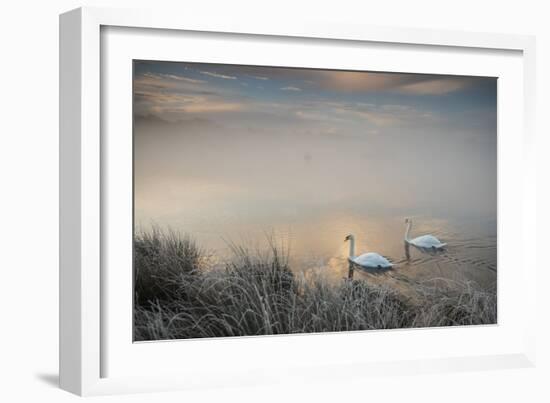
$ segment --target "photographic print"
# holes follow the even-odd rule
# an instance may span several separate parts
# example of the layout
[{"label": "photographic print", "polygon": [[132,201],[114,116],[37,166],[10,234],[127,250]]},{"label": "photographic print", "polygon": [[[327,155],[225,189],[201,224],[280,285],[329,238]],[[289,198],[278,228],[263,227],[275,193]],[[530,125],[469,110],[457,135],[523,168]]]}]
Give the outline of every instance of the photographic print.
[{"label": "photographic print", "polygon": [[133,177],[134,184],[133,273],[134,278],[133,315],[135,341],[272,335],[490,324],[497,324],[497,78],[461,76],[133,60]]}]

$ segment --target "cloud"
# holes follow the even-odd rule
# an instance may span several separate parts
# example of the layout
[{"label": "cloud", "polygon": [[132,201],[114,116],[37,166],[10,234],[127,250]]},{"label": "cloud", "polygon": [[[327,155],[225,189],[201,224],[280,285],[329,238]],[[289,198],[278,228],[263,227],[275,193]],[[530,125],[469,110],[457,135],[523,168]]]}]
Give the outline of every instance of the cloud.
[{"label": "cloud", "polygon": [[189,95],[136,92],[137,104],[136,113],[142,111],[142,115],[146,113],[152,113],[160,118],[173,121],[185,117],[181,114],[196,114],[230,112],[238,111],[243,109],[243,104],[236,102],[229,102],[222,100],[218,100],[207,97]]},{"label": "cloud", "polygon": [[243,105],[239,103],[223,102],[219,102],[204,100],[200,100],[198,101],[186,106],[182,107],[183,111],[189,113],[195,113],[218,112],[228,112],[239,111],[243,109]]},{"label": "cloud", "polygon": [[400,91],[400,92],[421,95],[442,95],[462,89],[467,84],[464,79],[447,79],[437,79],[428,81],[424,81],[402,85],[396,89]]},{"label": "cloud", "polygon": [[269,80],[269,78],[268,77],[256,76],[251,76],[251,77],[256,79],[259,80]]},{"label": "cloud", "polygon": [[207,81],[193,79],[179,75],[148,72],[137,76],[134,81],[134,108],[137,116],[153,116],[168,121],[177,121],[188,118],[190,114],[202,115],[210,113],[229,113],[245,109],[244,101],[226,95],[214,88],[210,88]]},{"label": "cloud", "polygon": [[286,91],[292,91],[296,92],[303,91],[300,88],[292,86],[288,86],[280,88],[281,90]]},{"label": "cloud", "polygon": [[215,73],[207,71],[201,71],[200,73],[204,75],[210,76],[212,77],[224,79],[234,80],[238,77],[221,74]]},{"label": "cloud", "polygon": [[313,84],[321,88],[341,92],[385,92],[418,95],[441,95],[460,90],[469,86],[475,82],[475,78],[471,77],[441,76],[415,74],[381,73],[349,71],[319,71]]},{"label": "cloud", "polygon": [[197,83],[195,84],[205,83],[205,81],[204,80],[192,79],[187,77],[168,74],[167,74],[162,75],[167,78],[179,81],[183,81],[191,83]]},{"label": "cloud", "polygon": [[374,91],[386,89],[395,86],[400,77],[389,74],[383,74],[363,72],[326,71],[319,71],[317,79],[314,83],[326,89],[347,92],[351,92]]},{"label": "cloud", "polygon": [[207,81],[202,80],[194,79],[187,77],[178,75],[170,74],[165,74],[159,73],[155,74],[151,73],[144,73],[143,76],[146,77],[154,79],[160,79],[164,78],[169,80],[182,81],[190,83],[199,84],[205,83]]},{"label": "cloud", "polygon": [[363,125],[368,124],[373,127],[383,127],[398,126],[406,124],[411,126],[422,124],[433,123],[435,116],[428,111],[415,108],[411,106],[395,104],[376,104],[357,102],[319,102],[299,105],[294,114],[298,119],[311,122],[329,122],[340,125],[346,125],[355,123]]}]

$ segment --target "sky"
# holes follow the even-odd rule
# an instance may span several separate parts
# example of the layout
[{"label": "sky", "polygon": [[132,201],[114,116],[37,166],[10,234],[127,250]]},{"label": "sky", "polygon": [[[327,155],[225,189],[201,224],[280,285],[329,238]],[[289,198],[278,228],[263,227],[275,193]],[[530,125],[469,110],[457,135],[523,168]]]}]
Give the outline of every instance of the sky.
[{"label": "sky", "polygon": [[456,125],[461,120],[467,119],[478,125],[495,125],[496,99],[496,79],[452,76],[278,68],[249,66],[158,62],[135,62],[135,117],[156,118],[172,122],[183,122],[191,120],[207,120],[236,127],[247,126],[289,126],[297,130],[306,127],[310,129],[344,133],[349,131],[354,125],[374,133],[388,127],[403,124],[412,124],[419,127],[439,123]]},{"label": "sky", "polygon": [[280,223],[298,226],[300,222],[319,223],[341,217],[421,214],[434,218],[478,218],[496,220],[497,78],[374,72],[339,71],[270,67],[147,61],[134,61],[134,164],[136,224],[170,226],[185,232],[214,233],[238,232],[243,226],[268,228]]}]

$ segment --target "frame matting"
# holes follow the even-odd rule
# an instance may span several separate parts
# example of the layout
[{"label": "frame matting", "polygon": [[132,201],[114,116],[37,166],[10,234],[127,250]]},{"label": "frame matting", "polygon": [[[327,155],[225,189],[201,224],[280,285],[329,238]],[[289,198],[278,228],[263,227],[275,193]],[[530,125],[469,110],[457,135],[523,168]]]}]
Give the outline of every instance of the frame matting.
[{"label": "frame matting", "polygon": [[[88,8],[81,8],[60,16],[60,383],[62,388],[80,395],[88,395],[234,385],[240,386],[271,382],[300,382],[385,374],[389,375],[446,371],[457,371],[534,366],[535,259],[534,246],[528,244],[526,235],[536,230],[534,142],[533,124],[535,79],[534,38],[526,36],[357,26],[303,21],[299,24],[277,21],[214,20],[166,12]],[[178,40],[178,32],[198,37],[216,34],[216,38],[243,36],[257,41],[283,42],[294,41],[308,46],[312,39],[326,41],[336,50],[346,44],[373,44],[459,50],[464,49],[477,54],[510,52],[514,54],[510,72],[520,72],[518,82],[505,81],[519,93],[518,130],[514,141],[521,147],[522,159],[512,156],[514,150],[500,140],[501,133],[516,127],[499,127],[499,186],[510,160],[521,166],[516,175],[521,184],[515,208],[521,210],[513,221],[521,235],[519,248],[522,257],[520,298],[516,302],[526,314],[520,323],[500,323],[502,288],[499,279],[499,326],[479,330],[472,328],[413,330],[402,333],[380,331],[345,333],[337,335],[311,335],[246,338],[231,341],[223,340],[167,342],[144,343],[139,348],[127,340],[127,329],[115,327],[124,305],[113,305],[111,295],[118,282],[111,274],[112,237],[107,241],[106,231],[116,219],[110,200],[115,169],[109,162],[116,145],[122,150],[125,144],[118,142],[108,108],[125,103],[124,76],[117,73],[117,66],[134,56],[121,37],[138,37],[150,46],[164,41],[166,46]],[[308,356],[308,345],[319,345],[320,336],[332,343],[345,337],[353,344],[384,339],[421,341],[430,331],[435,338],[453,337],[467,340],[483,331],[485,337],[503,337],[507,328],[513,336],[506,348],[486,352],[479,348],[456,349],[417,357],[401,356],[397,347],[395,354],[386,358],[366,358],[359,354],[347,359],[317,357],[313,349]],[[192,350],[209,349],[220,354],[247,348],[257,355],[289,346],[304,353],[298,361],[282,365],[275,355],[266,361],[262,371],[257,371],[252,359],[234,368],[221,366],[216,373],[185,370],[199,360],[188,355],[186,360],[173,360],[156,377],[144,371],[131,371],[131,364],[138,356],[145,363],[161,363],[157,356],[183,354],[185,343],[192,343]],[[499,224],[499,267],[502,260],[501,235],[506,242],[508,236]],[[501,210],[502,195],[499,189],[499,221],[509,215],[510,209]],[[109,31],[112,39],[106,40],[104,36]],[[176,32],[168,38],[163,33]]]}]

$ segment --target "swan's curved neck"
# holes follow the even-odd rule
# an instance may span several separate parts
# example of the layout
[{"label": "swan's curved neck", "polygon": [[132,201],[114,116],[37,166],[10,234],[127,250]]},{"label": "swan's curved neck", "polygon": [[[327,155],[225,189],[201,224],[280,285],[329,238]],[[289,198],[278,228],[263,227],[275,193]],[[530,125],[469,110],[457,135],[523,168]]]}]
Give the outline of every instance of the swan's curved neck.
[{"label": "swan's curved neck", "polygon": [[408,221],[407,225],[404,239],[406,240],[404,241],[409,241],[409,234],[412,226],[412,222],[410,221]]},{"label": "swan's curved neck", "polygon": [[349,257],[355,257],[355,239],[353,235],[351,235],[349,239],[350,246],[349,253]]}]

